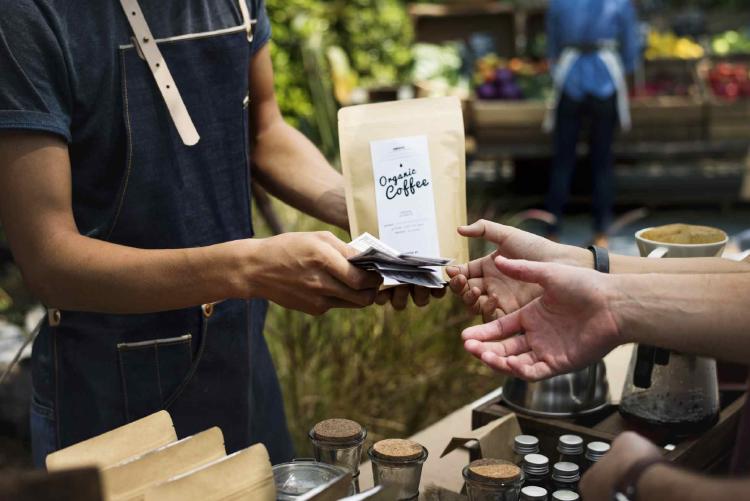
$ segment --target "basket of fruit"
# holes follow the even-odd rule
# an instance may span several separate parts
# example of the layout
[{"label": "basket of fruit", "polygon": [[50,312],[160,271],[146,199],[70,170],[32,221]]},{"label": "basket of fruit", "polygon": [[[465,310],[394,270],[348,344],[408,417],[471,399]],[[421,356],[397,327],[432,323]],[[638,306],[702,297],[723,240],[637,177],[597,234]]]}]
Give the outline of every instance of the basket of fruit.
[{"label": "basket of fruit", "polygon": [[625,141],[669,142],[678,141],[696,141],[705,139],[706,111],[702,89],[696,70],[696,64],[694,60],[672,57],[668,58],[647,60],[644,65],[643,78],[631,91],[631,111],[633,128],[630,133],[624,136]]},{"label": "basket of fruit", "polygon": [[476,64],[475,83],[475,98],[471,101],[472,114],[476,137],[480,141],[492,141],[496,143],[531,143],[548,141],[541,128],[546,109],[546,102],[552,92],[552,82],[547,61],[535,61],[518,58],[504,59],[490,54],[478,60]]},{"label": "basket of fruit", "polygon": [[721,58],[714,58],[702,62],[698,67],[708,100],[708,135],[711,140],[727,140],[750,141],[750,55],[741,56],[733,55],[731,59]]}]

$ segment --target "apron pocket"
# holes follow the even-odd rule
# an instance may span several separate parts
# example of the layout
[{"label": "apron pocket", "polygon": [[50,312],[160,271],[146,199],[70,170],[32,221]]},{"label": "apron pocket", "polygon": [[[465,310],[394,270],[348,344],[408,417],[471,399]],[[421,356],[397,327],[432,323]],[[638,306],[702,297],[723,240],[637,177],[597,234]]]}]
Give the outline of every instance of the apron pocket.
[{"label": "apron pocket", "polygon": [[166,402],[181,384],[190,370],[192,363],[192,335],[188,334],[183,336],[132,343],[121,343],[117,345],[125,408],[127,422],[144,417],[164,408]]}]

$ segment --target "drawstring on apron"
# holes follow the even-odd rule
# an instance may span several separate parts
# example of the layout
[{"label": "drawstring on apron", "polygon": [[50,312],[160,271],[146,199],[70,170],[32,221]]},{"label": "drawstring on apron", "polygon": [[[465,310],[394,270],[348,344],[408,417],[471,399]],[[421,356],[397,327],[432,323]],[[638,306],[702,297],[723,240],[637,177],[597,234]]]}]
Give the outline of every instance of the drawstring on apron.
[{"label": "drawstring on apron", "polygon": [[[603,40],[595,44],[597,54],[604,64],[613,81],[616,91],[617,107],[620,126],[623,131],[629,131],[632,127],[629,104],[628,89],[621,59],[617,51],[617,42],[610,40]],[[560,57],[553,74],[554,90],[552,102],[548,104],[543,124],[543,130],[548,133],[554,131],[556,124],[556,112],[561,99],[564,86],[570,71],[582,54],[582,50],[578,47],[571,46],[565,48]]]}]

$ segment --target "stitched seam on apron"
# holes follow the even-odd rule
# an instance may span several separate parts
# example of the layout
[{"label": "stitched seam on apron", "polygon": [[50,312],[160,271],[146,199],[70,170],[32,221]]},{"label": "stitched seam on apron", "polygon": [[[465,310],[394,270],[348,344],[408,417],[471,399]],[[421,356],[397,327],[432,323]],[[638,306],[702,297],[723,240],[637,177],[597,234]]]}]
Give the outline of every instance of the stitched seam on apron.
[{"label": "stitched seam on apron", "polygon": [[118,203],[116,211],[109,230],[104,240],[110,239],[119,219],[123,207],[126,194],[132,169],[133,154],[132,133],[130,121],[130,113],[128,99],[126,66],[124,56],[121,50],[120,54],[121,70],[121,82],[123,101],[123,110],[126,133],[126,141],[127,145],[126,158],[126,169],[120,190]]},{"label": "stitched seam on apron", "polygon": [[125,406],[125,421],[130,423],[129,412],[129,406],[127,386],[123,361],[122,358],[122,351],[118,350],[118,355],[119,367],[121,379],[123,393],[123,397]]},{"label": "stitched seam on apron", "polygon": [[51,327],[51,334],[53,341],[55,376],[55,414],[56,444],[58,449],[62,448],[60,428],[60,416],[59,393],[59,366],[58,361],[57,338],[57,327]]}]

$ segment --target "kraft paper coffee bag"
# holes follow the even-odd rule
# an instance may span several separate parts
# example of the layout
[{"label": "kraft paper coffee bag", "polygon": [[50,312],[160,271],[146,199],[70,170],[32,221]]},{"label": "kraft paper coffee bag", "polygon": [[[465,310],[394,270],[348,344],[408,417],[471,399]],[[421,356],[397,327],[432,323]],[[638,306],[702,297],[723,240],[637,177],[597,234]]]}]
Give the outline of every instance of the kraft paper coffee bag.
[{"label": "kraft paper coffee bag", "polygon": [[352,237],[368,232],[403,253],[421,256],[451,258],[460,263],[468,261],[468,242],[456,233],[457,226],[466,224],[465,144],[463,118],[459,98],[447,97],[407,100],[354,106],[341,109],[338,114],[341,157],[346,186],[347,209]]}]

